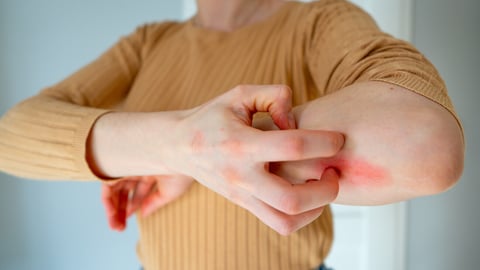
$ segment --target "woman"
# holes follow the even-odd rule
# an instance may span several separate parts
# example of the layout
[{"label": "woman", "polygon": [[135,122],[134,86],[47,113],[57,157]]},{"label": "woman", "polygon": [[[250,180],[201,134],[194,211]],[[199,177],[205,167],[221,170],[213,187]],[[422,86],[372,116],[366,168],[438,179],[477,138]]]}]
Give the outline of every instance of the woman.
[{"label": "woman", "polygon": [[[325,206],[332,202],[359,205],[384,204],[444,191],[458,180],[463,164],[463,143],[462,134],[441,78],[428,61],[410,45],[382,33],[367,14],[345,1],[325,0],[307,4],[274,0],[198,0],[198,14],[185,23],[166,22],[143,26],[117,44],[97,60],[65,80],[16,106],[1,119],[0,127],[0,169],[24,177],[50,179],[99,179],[109,184],[104,187],[104,201],[112,228],[121,229],[125,226],[125,216],[142,207],[143,214],[137,215],[141,234],[137,252],[145,269],[313,269],[322,264],[329,251],[333,237],[331,211]],[[269,112],[254,117],[255,112]]]}]

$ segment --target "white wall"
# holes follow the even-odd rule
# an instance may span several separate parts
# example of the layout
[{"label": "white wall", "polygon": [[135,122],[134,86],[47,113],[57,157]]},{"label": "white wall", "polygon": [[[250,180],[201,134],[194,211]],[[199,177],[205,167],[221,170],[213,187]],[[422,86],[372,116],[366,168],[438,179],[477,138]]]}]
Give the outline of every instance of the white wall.
[{"label": "white wall", "polygon": [[[53,84],[93,59],[117,40],[121,35],[130,33],[136,26],[148,21],[170,18],[179,18],[181,14],[181,3],[174,1],[144,0],[140,1],[115,0],[0,0],[0,115],[19,101],[35,93],[45,86]],[[60,183],[36,182],[17,179],[0,173],[0,269],[30,270],[35,269],[61,270],[140,269],[135,253],[135,246],[137,239],[137,229],[134,221],[126,233],[118,234],[109,230],[100,204],[98,183]]]},{"label": "white wall", "polygon": [[467,143],[467,151],[464,175],[458,185],[443,195],[420,199],[412,201],[409,205],[408,270],[440,270],[463,269],[467,270],[480,269],[480,148],[480,66],[480,29],[480,0],[417,0],[415,6],[414,44],[436,65],[446,82],[451,96],[462,119],[465,128]]},{"label": "white wall", "polygon": [[[480,3],[476,0],[417,0],[415,7],[415,43],[437,66],[445,79],[465,125],[468,145],[466,169],[463,179],[455,188],[443,195],[413,201],[409,206],[408,270],[477,269],[480,264],[480,242],[478,230],[480,226],[480,198],[477,194],[480,190],[479,142],[480,132],[478,103],[480,99],[479,52],[480,38],[478,32]],[[56,82],[91,60],[115,41],[121,35],[131,32],[135,26],[147,21],[181,17],[181,1],[144,0],[140,1],[114,0],[0,0],[0,114],[19,101],[35,93],[43,87]],[[34,182],[16,179],[0,173],[0,269],[24,270],[29,269],[73,270],[80,269],[138,269],[134,248],[138,236],[134,222],[126,233],[120,234],[109,231],[99,204],[99,184]],[[363,0],[372,3],[379,0]]]}]

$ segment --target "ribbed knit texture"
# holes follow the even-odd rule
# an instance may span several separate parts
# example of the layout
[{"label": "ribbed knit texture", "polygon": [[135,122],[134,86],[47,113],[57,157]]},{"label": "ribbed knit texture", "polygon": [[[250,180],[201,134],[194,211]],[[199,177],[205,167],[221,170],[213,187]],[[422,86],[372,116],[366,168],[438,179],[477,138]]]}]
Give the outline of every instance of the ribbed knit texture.
[{"label": "ribbed knit texture", "polygon": [[[355,82],[374,80],[397,84],[432,99],[454,113],[443,82],[431,64],[409,44],[382,33],[368,15],[355,6],[343,1],[325,0],[307,4],[288,2],[267,20],[228,33],[212,31],[196,27],[191,20],[184,23],[163,23],[146,25],[122,40],[94,62],[63,81],[13,108],[0,120],[0,170],[29,178],[52,179],[96,179],[85,158],[85,146],[89,131],[97,118],[109,110],[140,111],[153,111],[187,109],[201,104],[240,84],[286,84],[292,88],[296,105],[338,90]],[[288,237],[281,236],[264,225],[254,216],[198,184],[194,184],[186,194],[176,201],[162,208],[148,218],[138,218],[141,236],[138,246],[138,254],[145,269],[194,270],[220,269],[225,270],[311,269],[321,264],[330,249],[333,235],[331,214],[329,209],[315,222]]]}]

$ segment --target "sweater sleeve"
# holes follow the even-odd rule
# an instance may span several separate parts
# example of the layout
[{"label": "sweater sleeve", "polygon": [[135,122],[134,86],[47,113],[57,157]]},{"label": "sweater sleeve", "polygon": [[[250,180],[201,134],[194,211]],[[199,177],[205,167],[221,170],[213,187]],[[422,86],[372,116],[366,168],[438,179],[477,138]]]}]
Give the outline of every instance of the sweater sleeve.
[{"label": "sweater sleeve", "polygon": [[89,133],[97,118],[113,109],[124,100],[142,64],[142,60],[148,52],[148,43],[151,35],[150,26],[145,26],[138,29],[132,34],[123,38],[116,44],[97,59],[61,82],[20,103],[7,112],[0,120],[0,171],[27,178],[36,179],[67,179],[76,180],[97,179],[96,175],[92,171],[86,159],[86,144]]},{"label": "sweater sleeve", "polygon": [[338,0],[325,0],[314,3],[308,22],[308,30],[306,34],[307,45],[306,54],[308,67],[319,90],[324,93],[331,93],[356,82],[369,81],[380,81],[395,84],[417,93],[438,103],[452,113],[458,121],[457,117],[443,81],[434,66],[417,50],[409,43],[395,38],[381,31],[371,17],[360,8],[346,1]]}]

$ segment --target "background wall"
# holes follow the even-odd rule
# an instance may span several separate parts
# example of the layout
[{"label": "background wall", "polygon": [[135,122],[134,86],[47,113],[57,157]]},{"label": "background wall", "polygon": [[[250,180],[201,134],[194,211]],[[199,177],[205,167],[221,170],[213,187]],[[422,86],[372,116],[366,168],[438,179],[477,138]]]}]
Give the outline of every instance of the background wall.
[{"label": "background wall", "polygon": [[[415,4],[414,42],[438,68],[446,81],[451,95],[464,124],[467,138],[467,156],[465,173],[460,183],[450,191],[442,195],[415,200],[409,203],[407,270],[417,270],[477,269],[480,264],[479,247],[480,210],[479,181],[480,132],[478,103],[480,99],[478,65],[480,58],[478,51],[480,18],[476,13],[480,8],[480,2],[473,0],[417,0]],[[117,40],[120,35],[128,33],[143,22],[168,18],[180,18],[182,11],[181,1],[143,0],[139,2],[123,0],[0,0],[0,115],[19,101],[58,81],[94,58]],[[120,234],[109,231],[99,200],[99,183],[57,183],[20,180],[0,173],[0,269],[30,270],[35,269],[69,270],[84,269],[138,269],[138,264],[134,250],[138,230],[131,219],[126,233]]]},{"label": "background wall", "polygon": [[[0,0],[0,115],[19,101],[37,92],[42,88],[57,82],[93,59],[115,42],[122,35],[132,32],[136,26],[148,21],[170,18],[179,18],[181,14],[181,3],[176,1],[144,0],[140,1],[118,0]],[[30,270],[35,269],[66,270],[140,269],[135,253],[135,246],[137,239],[137,229],[134,220],[130,220],[128,231],[122,234],[109,231],[100,202],[99,183],[57,183],[20,180],[0,173],[0,269]]]},{"label": "background wall", "polygon": [[479,28],[480,24],[480,0],[417,0],[415,4],[414,43],[437,67],[445,80],[454,103],[464,125],[467,144],[465,170],[461,182],[451,190],[439,196],[414,200],[409,203],[408,268],[410,270],[422,270],[479,269],[480,265],[480,180],[480,66],[480,32]]}]

